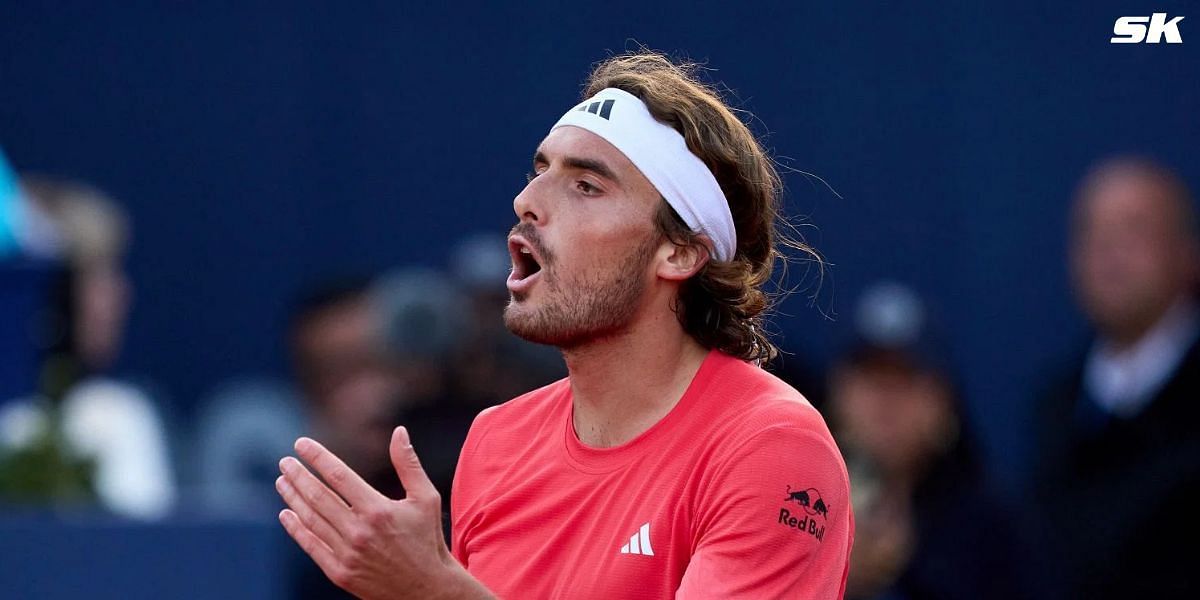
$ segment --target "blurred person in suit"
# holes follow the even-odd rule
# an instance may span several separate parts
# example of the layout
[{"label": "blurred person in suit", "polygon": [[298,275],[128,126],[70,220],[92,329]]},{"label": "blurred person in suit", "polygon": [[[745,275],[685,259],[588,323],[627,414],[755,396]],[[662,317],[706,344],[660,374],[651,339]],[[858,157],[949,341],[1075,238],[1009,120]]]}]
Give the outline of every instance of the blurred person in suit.
[{"label": "blurred person in suit", "polygon": [[1092,342],[1038,402],[1034,490],[1045,517],[1046,550],[1058,576],[1053,582],[1063,597],[1112,598],[1195,598],[1200,591],[1190,554],[1191,533],[1200,529],[1194,508],[1200,504],[1200,310],[1197,306],[1200,248],[1195,209],[1185,184],[1174,172],[1143,158],[1120,157],[1099,163],[1083,179],[1074,201],[1070,240],[1070,266],[1076,298],[1094,330]]},{"label": "blurred person in suit", "polygon": [[827,411],[846,455],[858,532],[850,567],[846,598],[857,600],[1009,599],[1026,597],[1019,573],[1019,540],[1012,532],[1014,522],[989,490],[970,427],[938,337],[931,333],[922,301],[910,288],[896,283],[879,283],[868,290],[860,300],[856,317],[856,342],[831,370]]}]

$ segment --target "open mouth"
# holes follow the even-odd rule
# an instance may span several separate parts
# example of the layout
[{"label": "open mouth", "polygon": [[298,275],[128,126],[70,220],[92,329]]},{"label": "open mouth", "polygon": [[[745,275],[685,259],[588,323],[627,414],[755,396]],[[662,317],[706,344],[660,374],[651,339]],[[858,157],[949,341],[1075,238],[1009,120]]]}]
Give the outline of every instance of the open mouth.
[{"label": "open mouth", "polygon": [[522,246],[518,249],[514,266],[514,271],[519,272],[518,279],[523,279],[536,273],[541,270],[541,266],[533,255],[529,247]]},{"label": "open mouth", "polygon": [[541,272],[542,268],[538,255],[530,244],[523,238],[519,236],[513,236],[509,241],[509,248],[513,266],[511,274],[508,281],[510,290],[515,291],[523,291],[532,281],[535,275]]}]

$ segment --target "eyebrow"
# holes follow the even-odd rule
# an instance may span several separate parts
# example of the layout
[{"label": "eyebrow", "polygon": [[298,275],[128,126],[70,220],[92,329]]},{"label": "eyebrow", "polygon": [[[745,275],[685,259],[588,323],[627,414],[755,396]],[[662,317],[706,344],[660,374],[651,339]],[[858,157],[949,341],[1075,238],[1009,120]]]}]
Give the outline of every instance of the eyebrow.
[{"label": "eyebrow", "polygon": [[[608,165],[601,161],[594,159],[575,157],[565,157],[562,162],[567,166],[575,169],[591,171],[602,177],[611,181],[619,183],[619,179]],[[547,164],[550,162],[542,151],[538,150],[533,157],[533,162]]]}]

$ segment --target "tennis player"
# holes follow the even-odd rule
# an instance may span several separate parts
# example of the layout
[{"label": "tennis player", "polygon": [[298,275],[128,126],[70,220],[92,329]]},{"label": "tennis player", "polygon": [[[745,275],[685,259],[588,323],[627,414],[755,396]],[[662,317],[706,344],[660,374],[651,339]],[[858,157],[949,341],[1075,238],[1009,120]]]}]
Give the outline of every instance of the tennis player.
[{"label": "tennis player", "polygon": [[518,221],[508,239],[513,265],[508,284],[512,299],[503,316],[509,329],[523,338],[561,348],[570,376],[479,414],[462,449],[452,499],[452,553],[443,540],[438,497],[401,426],[391,439],[391,457],[408,497],[397,502],[383,497],[314,440],[298,439],[295,450],[316,474],[290,456],[282,460],[278,489],[288,506],[279,516],[286,530],[336,584],[363,598],[841,598],[854,531],[846,469],[825,422],[801,394],[756,365],[776,352],[759,325],[769,302],[762,289],[777,258],[778,174],[751,132],[691,70],[652,53],[615,56],[593,69],[583,99],[556,122],[536,150],[527,187],[513,200]]}]

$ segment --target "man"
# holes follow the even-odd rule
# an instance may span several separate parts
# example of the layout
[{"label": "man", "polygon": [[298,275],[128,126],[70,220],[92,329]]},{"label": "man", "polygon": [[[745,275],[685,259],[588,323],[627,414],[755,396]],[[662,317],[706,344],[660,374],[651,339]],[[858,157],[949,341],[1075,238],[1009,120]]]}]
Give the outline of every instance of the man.
[{"label": "man", "polygon": [[1078,300],[1096,331],[1095,342],[1070,376],[1040,404],[1036,490],[1055,570],[1064,577],[1059,597],[1098,598],[1195,598],[1197,590],[1191,555],[1185,551],[1198,527],[1195,508],[1200,501],[1200,403],[1200,315],[1195,296],[1200,255],[1196,216],[1185,186],[1175,174],[1147,160],[1123,158],[1100,163],[1083,181],[1076,201],[1071,242],[1071,267]]},{"label": "man", "polygon": [[437,500],[402,427],[392,437],[391,456],[409,499],[388,503],[312,440],[299,439],[296,450],[330,486],[323,485],[293,457],[281,460],[280,492],[291,508],[280,513],[285,528],[336,583],[367,598],[666,598],[841,598],[853,532],[846,468],[822,418],[798,393],[751,363],[775,354],[759,324],[768,302],[762,288],[774,262],[778,175],[753,136],[712,91],[660,55],[636,54],[609,59],[592,71],[583,102],[567,111],[538,147],[527,187],[513,200],[518,222],[508,240],[513,263],[505,323],[518,336],[562,349],[569,377],[479,414],[463,448],[452,497],[453,556],[438,537]]},{"label": "man", "polygon": [[923,600],[940,599],[1007,600],[1029,598],[1023,575],[1024,553],[1013,517],[991,493],[957,379],[936,315],[929,312],[915,290],[896,282],[881,282],[868,287],[857,301],[853,343],[832,365],[825,413],[846,456],[854,495],[856,536],[845,597],[856,600]]},{"label": "man", "polygon": [[401,373],[401,365],[386,352],[379,318],[370,301],[371,280],[364,278],[351,278],[322,285],[305,294],[294,311],[289,336],[289,347],[297,383],[307,405],[312,430],[357,473],[386,495],[395,498],[404,495],[391,471],[385,449],[396,421],[409,401],[405,393],[408,386]]},{"label": "man", "polygon": [[[115,199],[87,184],[58,177],[27,175],[20,177],[16,225],[23,229],[11,232],[27,256],[56,260],[54,280],[39,309],[39,317],[28,322],[46,323],[42,334],[33,336],[41,364],[36,393],[0,411],[0,426],[15,416],[27,423],[49,423],[57,431],[31,435],[30,441],[37,442],[15,454],[15,462],[0,466],[0,496],[9,482],[40,499],[95,497],[107,509],[126,517],[153,520],[167,515],[175,501],[176,489],[166,429],[157,404],[145,389],[113,374],[113,368],[122,348],[133,289],[123,264],[131,241],[130,221]],[[23,456],[40,476],[34,480],[5,482],[4,472],[19,474]],[[36,432],[40,427],[18,425],[17,431]],[[48,453],[42,442],[48,441],[54,452]]]}]

